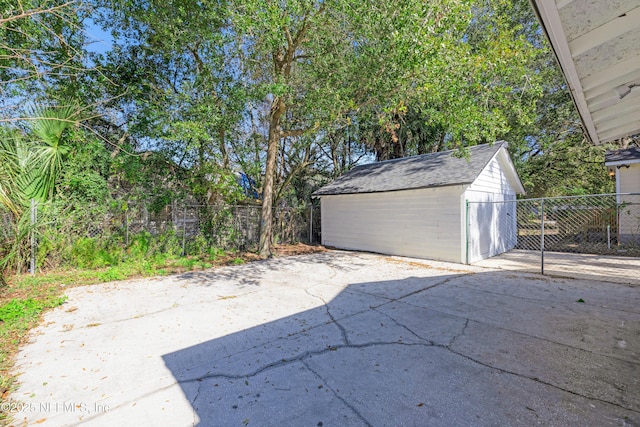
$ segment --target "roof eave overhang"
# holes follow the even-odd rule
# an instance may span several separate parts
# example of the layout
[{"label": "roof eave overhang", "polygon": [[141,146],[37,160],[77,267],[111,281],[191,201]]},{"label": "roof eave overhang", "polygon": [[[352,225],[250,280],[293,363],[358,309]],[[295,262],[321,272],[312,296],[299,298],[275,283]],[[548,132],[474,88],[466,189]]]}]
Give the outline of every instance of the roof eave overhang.
[{"label": "roof eave overhang", "polygon": [[605,162],[605,166],[618,166],[625,165],[636,164],[640,163],[640,159],[630,159],[626,160],[619,160],[607,162]]},{"label": "roof eave overhang", "polygon": [[405,188],[393,189],[374,191],[361,191],[333,193],[319,194],[312,194],[312,197],[317,198],[327,196],[350,195],[356,195],[371,194],[384,193],[404,191],[408,191],[426,189],[430,189],[450,187],[460,186],[462,187],[469,186],[472,182],[461,182],[459,183],[450,183],[442,185],[434,185]]},{"label": "roof eave overhang", "polygon": [[589,109],[579,76],[573,60],[565,32],[562,25],[555,0],[529,0],[537,16],[542,28],[551,44],[555,56],[561,68],[566,82],[568,86],[574,103],[579,113],[584,128],[589,139],[595,144],[601,144],[591,113]]},{"label": "roof eave overhang", "polygon": [[597,145],[640,135],[640,39],[640,3],[636,0],[609,1],[605,0],[529,0],[550,43],[582,122],[585,136]]}]

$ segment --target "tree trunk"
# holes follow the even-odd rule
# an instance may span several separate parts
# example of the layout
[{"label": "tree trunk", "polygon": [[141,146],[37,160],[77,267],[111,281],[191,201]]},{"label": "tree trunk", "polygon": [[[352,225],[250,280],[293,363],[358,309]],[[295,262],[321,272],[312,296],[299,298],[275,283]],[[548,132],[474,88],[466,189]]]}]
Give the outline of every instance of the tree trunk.
[{"label": "tree trunk", "polygon": [[276,161],[281,134],[280,129],[280,119],[286,108],[283,100],[279,97],[275,97],[272,103],[270,115],[266,165],[265,176],[263,186],[263,199],[262,204],[259,252],[262,257],[269,257],[272,255],[271,251],[272,237],[272,224],[273,220],[272,216],[274,179],[276,170]]},{"label": "tree trunk", "polygon": [[230,170],[230,166],[228,153],[226,149],[226,143],[225,132],[224,128],[222,128],[218,131],[219,135],[219,140],[221,156],[222,156],[223,167],[226,171]]},{"label": "tree trunk", "polygon": [[[271,251],[272,237],[274,181],[280,139],[284,136],[296,136],[297,132],[286,135],[281,131],[280,120],[286,111],[287,107],[282,96],[274,96],[271,106],[269,120],[269,130],[265,176],[263,186],[263,199],[261,217],[261,226],[259,248],[259,254],[263,257],[268,257],[272,255]],[[296,60],[295,55],[307,32],[309,23],[306,15],[294,37],[287,26],[282,28],[287,42],[286,49],[276,48],[272,53],[274,69],[274,82],[281,81],[289,82],[292,64]],[[324,9],[323,3],[319,11]]]}]

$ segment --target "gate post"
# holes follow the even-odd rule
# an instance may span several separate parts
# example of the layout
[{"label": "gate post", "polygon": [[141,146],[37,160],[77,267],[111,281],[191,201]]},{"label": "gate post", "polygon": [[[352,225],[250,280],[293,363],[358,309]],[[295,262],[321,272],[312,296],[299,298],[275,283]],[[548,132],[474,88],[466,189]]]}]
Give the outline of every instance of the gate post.
[{"label": "gate post", "polygon": [[544,275],[544,259],[545,239],[545,234],[544,236],[545,227],[544,223],[545,223],[544,199],[545,198],[542,198],[541,201],[541,244],[540,248],[541,254],[541,274]]},{"label": "gate post", "polygon": [[465,264],[469,265],[469,220],[470,222],[469,213],[469,200],[465,200]]},{"label": "gate post", "polygon": [[33,197],[30,201],[30,221],[31,225],[30,242],[30,272],[32,276],[36,274],[36,262],[37,250],[36,231],[35,229],[37,221],[37,204]]},{"label": "gate post", "polygon": [[186,212],[187,206],[185,205],[187,204],[183,205],[182,232],[182,256],[186,256]]},{"label": "gate post", "polygon": [[312,245],[313,245],[313,204],[311,204],[309,208],[310,209],[309,222],[309,244]]}]

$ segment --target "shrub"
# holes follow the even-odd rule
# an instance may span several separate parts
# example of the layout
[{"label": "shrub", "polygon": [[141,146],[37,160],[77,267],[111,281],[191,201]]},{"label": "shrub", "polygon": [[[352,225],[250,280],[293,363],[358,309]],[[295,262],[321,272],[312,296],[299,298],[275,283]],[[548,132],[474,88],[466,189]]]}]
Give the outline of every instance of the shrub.
[{"label": "shrub", "polygon": [[145,258],[148,254],[151,246],[151,241],[152,237],[150,233],[145,231],[137,234],[131,239],[131,242],[127,250],[128,255],[133,259],[137,260],[141,260]]},{"label": "shrub", "polygon": [[73,242],[71,252],[71,264],[76,267],[83,268],[99,268],[117,264],[121,258],[121,250],[115,247],[102,246],[99,240],[95,238],[81,237]]},{"label": "shrub", "polygon": [[154,244],[153,253],[156,255],[162,254],[166,257],[176,257],[182,255],[182,242],[180,236],[177,236],[174,230],[171,229],[157,236],[155,246]]},{"label": "shrub", "polygon": [[84,268],[91,268],[97,264],[97,253],[98,251],[96,239],[92,238],[88,238],[79,238],[73,243],[71,251],[72,261],[77,267]]},{"label": "shrub", "polygon": [[209,243],[205,237],[201,234],[192,239],[188,241],[185,250],[185,255],[192,255],[201,257],[206,255],[210,247]]},{"label": "shrub", "polygon": [[225,255],[226,253],[222,248],[211,246],[208,251],[209,258],[213,260],[217,259],[217,258]]}]

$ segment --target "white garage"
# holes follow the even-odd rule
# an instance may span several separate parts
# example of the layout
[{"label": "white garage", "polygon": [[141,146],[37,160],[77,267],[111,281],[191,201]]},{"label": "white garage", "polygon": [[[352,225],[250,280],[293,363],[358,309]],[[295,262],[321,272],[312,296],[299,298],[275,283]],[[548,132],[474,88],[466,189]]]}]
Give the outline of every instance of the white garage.
[{"label": "white garage", "polygon": [[[322,244],[331,247],[462,263],[474,262],[514,248],[516,242],[515,203],[500,203],[504,201],[515,200],[516,194],[524,194],[524,190],[508,152],[506,141],[471,147],[469,157],[458,157],[455,150],[416,156],[358,166],[313,194],[321,199]],[[473,203],[474,209],[467,209],[468,202],[487,202]]]}]

